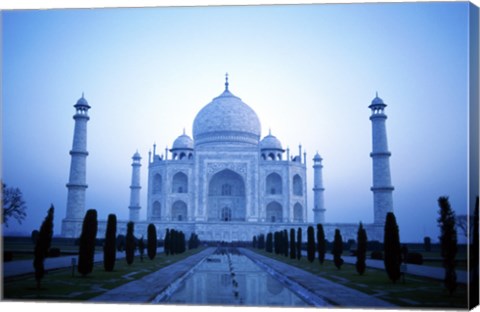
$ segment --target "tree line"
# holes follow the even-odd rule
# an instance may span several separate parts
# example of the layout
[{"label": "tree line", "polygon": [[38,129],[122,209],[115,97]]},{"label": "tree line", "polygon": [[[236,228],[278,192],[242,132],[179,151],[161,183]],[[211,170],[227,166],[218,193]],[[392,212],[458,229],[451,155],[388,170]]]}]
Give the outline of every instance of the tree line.
[{"label": "tree line", "polygon": [[[117,235],[117,219],[115,213],[108,216],[103,247],[103,265],[106,272],[113,272],[116,262],[117,252],[125,252],[126,264],[131,265],[134,261],[135,251],[138,250],[141,262],[143,258],[146,248],[148,258],[153,261],[157,254],[158,243],[157,236],[157,230],[154,224],[150,223],[147,228],[147,241],[145,246],[143,235],[140,239],[134,236],[134,222],[131,221],[127,223],[126,235]],[[83,277],[91,273],[94,267],[94,261],[96,240],[98,229],[97,211],[94,209],[89,209],[86,213],[82,225],[82,230],[79,239],[79,245],[77,271]],[[47,216],[43,222],[39,231],[35,231],[32,235],[35,239],[34,259],[33,263],[37,288],[39,288],[45,272],[44,265],[44,261],[48,254],[53,236],[53,228],[54,208],[53,204],[48,211]],[[165,255],[171,255],[180,254],[186,251],[187,245],[184,233],[173,229],[167,229],[164,239],[164,249]],[[188,249],[194,249],[200,247],[200,240],[196,234],[192,233],[188,241]]]},{"label": "tree line", "polygon": [[[451,295],[455,292],[457,281],[455,269],[457,248],[457,235],[455,221],[455,213],[450,206],[447,196],[438,197],[439,215],[437,221],[441,232],[439,237],[444,270],[445,268],[444,285]],[[389,279],[395,284],[404,274],[402,267],[411,259],[416,259],[411,257],[406,246],[401,244],[398,224],[394,212],[389,212],[386,216],[384,228],[383,253],[372,252],[372,258],[383,260],[385,271]],[[296,230],[291,227],[289,236],[287,230],[278,231],[271,233],[257,235],[253,237],[252,244],[254,248],[263,249],[267,252],[299,260],[302,258],[302,227]],[[312,225],[307,227],[307,240],[305,245],[307,260],[312,263],[317,256],[320,265],[324,264],[327,242],[322,224],[316,224],[316,232]],[[366,269],[366,260],[368,241],[367,233],[362,223],[358,225],[355,255],[356,257],[355,267],[358,274],[363,275]],[[331,251],[333,258],[333,264],[340,270],[344,262],[342,256],[344,245],[340,229],[335,229]],[[478,197],[474,214],[474,228],[471,247],[477,253],[471,253],[472,263],[478,263],[478,225]],[[471,284],[474,290],[478,290],[478,268],[471,278]],[[425,237],[424,244],[426,251],[431,249],[431,241],[430,237]],[[474,300],[478,301],[478,295]]]},{"label": "tree line", "polygon": [[[457,235],[455,221],[455,212],[451,209],[448,197],[443,196],[438,198],[439,214],[437,221],[441,231],[439,238],[445,272],[444,285],[451,294],[455,292],[457,281],[456,271]],[[253,237],[253,247],[266,250],[268,252],[300,260],[302,256],[302,228],[271,232]],[[398,226],[393,212],[388,212],[384,228],[384,254],[383,259],[386,272],[390,280],[395,283],[401,276],[401,264],[405,262],[407,251],[401,246]],[[86,212],[79,241],[78,271],[83,277],[92,272],[94,263],[95,243],[98,228],[97,213],[93,208]],[[35,270],[35,278],[38,289],[45,273],[44,261],[49,253],[53,232],[54,208],[52,204],[38,232],[36,230],[33,265]],[[116,259],[116,252],[118,247],[117,224],[116,215],[110,214],[108,218],[103,248],[104,266],[105,271],[113,271]],[[320,264],[324,263],[327,243],[322,224],[316,224],[316,236],[313,226],[308,226],[307,231],[306,254],[309,262],[313,262],[316,254]],[[143,236],[138,240],[134,235],[134,223],[129,221],[125,238],[125,252],[127,264],[133,263],[135,248],[139,249],[141,262],[143,261],[144,245]],[[165,255],[172,255],[184,252],[186,248],[185,236],[183,232],[172,229],[167,229],[164,241]],[[365,271],[368,236],[361,222],[357,231],[356,270],[361,276]],[[336,228],[332,246],[333,262],[339,270],[344,262],[342,258],[343,248],[343,241],[340,230]],[[478,196],[474,214],[474,227],[470,249],[471,264],[478,266]],[[149,224],[147,231],[147,255],[150,260],[155,259],[157,248],[157,232],[154,224]],[[469,287],[474,290],[478,290],[478,268],[471,271]],[[188,242],[188,249],[199,247],[199,240],[196,234],[192,233]],[[468,304],[473,304],[478,301],[478,296],[473,296]],[[430,246],[430,239],[425,238],[425,246]]]}]

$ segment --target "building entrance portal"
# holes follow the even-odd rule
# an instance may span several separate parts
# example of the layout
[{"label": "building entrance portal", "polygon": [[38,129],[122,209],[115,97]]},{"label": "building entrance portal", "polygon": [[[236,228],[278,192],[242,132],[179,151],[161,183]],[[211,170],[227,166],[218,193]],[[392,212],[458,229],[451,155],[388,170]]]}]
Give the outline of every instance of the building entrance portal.
[{"label": "building entrance portal", "polygon": [[208,221],[221,221],[225,222],[234,221],[246,221],[246,209],[245,184],[242,177],[237,173],[228,169],[226,169],[214,174],[209,183],[208,196]]}]

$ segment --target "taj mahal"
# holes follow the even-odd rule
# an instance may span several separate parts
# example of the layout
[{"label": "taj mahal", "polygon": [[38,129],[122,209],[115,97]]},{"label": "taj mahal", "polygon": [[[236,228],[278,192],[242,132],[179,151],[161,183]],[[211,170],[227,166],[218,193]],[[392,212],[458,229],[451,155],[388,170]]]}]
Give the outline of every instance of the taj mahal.
[{"label": "taj mahal", "polygon": [[[261,138],[261,122],[253,109],[230,91],[227,74],[223,92],[200,110],[193,121],[192,138],[184,133],[176,138],[170,148],[158,154],[155,143],[148,153],[148,175],[146,219],[140,220],[140,203],[142,158],[138,151],[132,157],[132,176],[130,190],[129,220],[120,220],[117,225],[117,234],[125,233],[127,221],[135,222],[135,235],[146,236],[147,226],[151,223],[156,225],[158,237],[163,238],[167,228],[183,231],[187,237],[192,233],[196,233],[201,241],[251,241],[254,235],[294,228],[301,228],[306,240],[307,226],[322,223],[327,237],[330,241],[336,228],[340,229],[344,239],[356,239],[358,224],[327,222],[322,174],[322,159],[318,152],[313,157],[313,186],[307,186],[307,156],[300,145],[297,152],[284,149],[281,141],[270,132],[266,137]],[[365,224],[369,240],[383,240],[383,229],[386,213],[393,210],[393,206],[389,159],[390,155],[387,142],[385,104],[377,95],[370,104],[372,129],[372,153],[364,156],[372,158],[373,223]],[[86,176],[88,112],[91,107],[83,96],[75,103],[75,123],[73,143],[70,153],[71,161],[66,210],[66,215],[62,222],[62,237],[79,237],[85,212]],[[106,220],[100,220],[97,235],[101,239],[105,232]],[[313,194],[313,207],[308,207],[307,198]],[[313,222],[307,220],[309,213],[313,213]]]}]

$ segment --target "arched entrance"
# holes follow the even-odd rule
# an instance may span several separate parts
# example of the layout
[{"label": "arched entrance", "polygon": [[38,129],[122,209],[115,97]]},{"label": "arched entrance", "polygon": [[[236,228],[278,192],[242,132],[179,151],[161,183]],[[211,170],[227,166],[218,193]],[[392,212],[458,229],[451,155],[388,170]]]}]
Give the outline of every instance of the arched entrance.
[{"label": "arched entrance", "polygon": [[272,201],[267,205],[266,210],[266,221],[269,222],[283,222],[283,212],[282,205],[276,201]]},{"label": "arched entrance", "polygon": [[237,173],[229,169],[225,169],[213,175],[209,183],[207,211],[208,217],[208,221],[221,221],[225,222],[232,221],[246,221],[246,209],[245,184],[242,177]]},{"label": "arched entrance", "polygon": [[172,210],[171,217],[173,221],[187,221],[187,207],[186,203],[180,200],[177,200],[172,206]]}]

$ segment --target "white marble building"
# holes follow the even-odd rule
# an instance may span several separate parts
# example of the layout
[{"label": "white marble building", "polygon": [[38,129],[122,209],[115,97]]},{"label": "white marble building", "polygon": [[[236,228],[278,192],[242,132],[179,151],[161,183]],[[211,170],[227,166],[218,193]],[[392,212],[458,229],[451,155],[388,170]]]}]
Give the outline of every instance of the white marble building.
[{"label": "white marble building", "polygon": [[[193,139],[184,133],[173,142],[171,149],[166,149],[160,156],[155,146],[148,156],[148,174],[146,220],[140,220],[140,178],[141,158],[138,152],[133,155],[130,206],[130,220],[135,222],[136,235],[145,235],[148,224],[155,223],[159,237],[163,237],[167,228],[181,230],[188,236],[194,232],[204,241],[251,241],[253,236],[290,228],[301,228],[306,239],[307,226],[322,223],[328,240],[332,240],[335,229],[340,228],[344,239],[356,238],[359,224],[326,222],[322,173],[322,159],[318,153],[313,157],[313,207],[309,208],[307,204],[307,179],[306,154],[301,147],[294,153],[284,149],[279,139],[270,134],[261,139],[261,123],[254,110],[230,92],[227,76],[224,91],[198,112],[193,123]],[[393,210],[389,163],[390,154],[387,143],[384,109],[386,105],[377,95],[369,107],[372,111],[372,137],[373,185],[374,203],[373,208],[374,220],[373,224],[364,224],[370,240],[383,240],[383,228],[386,212]],[[77,110],[72,157],[72,173],[68,186],[69,194],[81,192],[84,200],[86,189],[85,174],[86,150],[86,130],[87,112],[90,107],[83,96],[76,105]],[[62,235],[68,237],[79,236],[85,208],[83,199],[67,206],[67,215],[62,224]],[[98,237],[104,236],[106,221],[99,221]],[[129,220],[119,221],[117,232],[123,233]],[[85,142],[81,147],[77,147],[76,141]],[[79,102],[82,116],[78,119]],[[313,218],[308,218],[308,211],[313,212]]]},{"label": "white marble building", "polygon": [[[272,225],[290,223],[306,223],[307,217],[306,155],[299,149],[298,154],[291,156],[289,150],[283,149],[281,142],[271,133],[262,139],[260,120],[254,111],[238,97],[229,92],[227,79],[224,92],[200,110],[193,123],[193,139],[184,133],[174,141],[171,149],[159,156],[154,145],[153,154],[149,154],[148,177],[147,222],[174,222],[178,225],[187,224],[204,224],[205,229],[196,233],[205,240],[227,240],[236,239],[247,240],[257,233],[251,232],[244,225]],[[238,233],[231,232],[232,225],[241,228]]]}]

